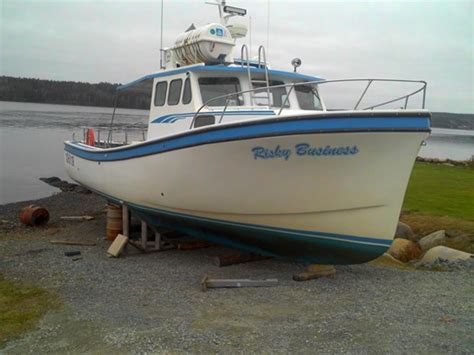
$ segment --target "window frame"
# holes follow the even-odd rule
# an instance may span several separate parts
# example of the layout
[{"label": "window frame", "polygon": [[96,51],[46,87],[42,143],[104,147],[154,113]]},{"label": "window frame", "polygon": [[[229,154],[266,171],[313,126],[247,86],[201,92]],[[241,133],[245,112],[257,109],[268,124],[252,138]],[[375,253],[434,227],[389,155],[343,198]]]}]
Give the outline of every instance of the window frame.
[{"label": "window frame", "polygon": [[[182,78],[176,78],[178,79],[174,79],[169,82],[169,87],[167,99],[166,101],[168,106],[174,106],[179,104],[180,102],[181,97],[182,93],[183,82]],[[176,101],[170,102],[170,98],[172,93],[172,87],[174,82],[178,82],[180,83],[179,88],[179,90],[177,94]]]},{"label": "window frame", "polygon": [[[210,79],[236,79],[235,85],[236,85],[238,90],[234,92],[225,93],[221,95],[216,95],[215,97],[226,95],[234,94],[238,92],[242,91],[241,79],[237,76],[202,76],[197,79],[202,103],[203,105],[211,99],[204,99],[203,95],[203,91],[201,85],[201,80]],[[233,105],[229,104],[229,106],[235,106],[237,107],[241,106],[245,106],[245,97],[241,94],[232,96],[236,98],[238,105]],[[220,105],[213,104],[220,101],[215,100],[210,102],[209,106],[214,107],[224,106],[224,104]]]},{"label": "window frame", "polygon": [[[305,84],[303,85],[297,85],[294,87],[295,91],[295,96],[297,100],[298,106],[301,110],[318,111],[323,111],[323,105],[317,88],[317,84]],[[301,105],[300,97],[297,93],[307,94],[311,93],[312,104],[313,108],[306,108]],[[315,106],[315,98],[317,98],[319,104],[319,108]],[[309,88],[309,92],[304,92],[302,89],[305,88]]]},{"label": "window frame", "polygon": [[[156,83],[155,88],[154,106],[156,107],[160,107],[165,105],[167,103],[168,85],[168,81],[160,81]],[[157,99],[158,87],[160,84],[165,84],[164,94],[163,99],[161,104],[157,103]]]},{"label": "window frame", "polygon": [[[285,86],[280,85],[288,85],[282,80],[274,79],[270,78],[269,81],[270,86],[269,87],[271,99],[271,108],[281,108],[283,105],[283,108],[290,108],[291,106],[289,98],[287,100],[288,95],[288,91]],[[284,91],[284,95],[280,96],[281,105],[275,105],[275,98],[278,89]],[[266,88],[266,84],[262,83],[258,83],[256,86],[254,83],[254,89],[260,89],[257,93],[264,93],[263,89]],[[281,87],[271,88],[274,86],[279,86]],[[282,104],[285,103],[285,105]]]},{"label": "window frame", "polygon": [[[181,102],[186,105],[191,103],[192,101],[192,92],[191,81],[189,77],[187,77],[184,82],[184,83],[182,91],[182,97]],[[189,89],[189,99],[186,103],[185,100],[186,87],[190,88]]]}]

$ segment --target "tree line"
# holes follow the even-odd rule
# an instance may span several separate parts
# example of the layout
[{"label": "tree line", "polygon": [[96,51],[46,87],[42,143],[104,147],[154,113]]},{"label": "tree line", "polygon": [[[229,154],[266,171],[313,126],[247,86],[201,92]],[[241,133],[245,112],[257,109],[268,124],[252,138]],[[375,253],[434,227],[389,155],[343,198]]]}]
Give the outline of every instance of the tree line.
[{"label": "tree line", "polygon": [[[109,107],[113,107],[114,99],[117,87],[121,84],[116,84],[103,82],[96,84],[78,82],[46,80],[0,76],[0,101],[12,101],[42,103],[76,105]],[[474,129],[474,114],[458,114],[442,112],[432,112],[432,126],[445,128]],[[120,94],[117,106],[122,108],[149,109],[150,105],[150,92],[125,91]]]},{"label": "tree line", "polygon": [[[46,80],[27,78],[19,78],[4,76],[0,76],[0,101],[8,101],[76,105],[108,107],[113,107],[116,90],[120,84],[101,82],[97,84],[93,84],[81,82],[61,81]],[[150,92],[125,91],[120,93],[117,107],[139,109],[149,109],[150,101]]]}]

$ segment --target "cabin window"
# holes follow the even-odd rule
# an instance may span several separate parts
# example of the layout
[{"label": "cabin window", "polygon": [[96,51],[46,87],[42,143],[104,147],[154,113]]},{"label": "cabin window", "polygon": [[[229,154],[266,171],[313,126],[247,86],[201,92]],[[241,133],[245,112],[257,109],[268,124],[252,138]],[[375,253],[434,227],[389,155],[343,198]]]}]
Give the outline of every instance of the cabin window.
[{"label": "cabin window", "polygon": [[177,105],[179,102],[181,94],[182,80],[182,79],[171,80],[168,96],[168,105]]},{"label": "cabin window", "polygon": [[196,117],[194,124],[194,128],[202,127],[204,126],[211,125],[215,124],[215,116],[213,115],[198,115],[200,116]]},{"label": "cabin window", "polygon": [[[271,106],[281,108],[285,102],[284,108],[290,107],[289,100],[286,99],[287,95],[286,87],[279,87],[277,88],[270,88],[270,94]],[[255,97],[254,102],[258,105],[262,105],[266,106],[268,104],[267,95],[267,90],[262,89],[255,92]],[[275,80],[269,80],[269,86],[275,86],[284,85],[284,82]],[[266,83],[253,83],[254,88],[262,88],[266,87]]]},{"label": "cabin window", "polygon": [[191,86],[189,77],[185,81],[184,85],[182,101],[183,104],[188,104],[191,102],[192,98]]},{"label": "cabin window", "polygon": [[[217,78],[198,78],[203,104],[212,99],[216,97],[233,93],[239,92],[241,91],[239,79],[235,77],[223,77]],[[233,95],[228,98],[228,106],[239,106],[243,105],[243,98],[241,94],[237,95]],[[223,98],[216,99],[211,101],[206,105],[210,106],[225,106],[227,98],[223,97]]]},{"label": "cabin window", "polygon": [[167,82],[165,81],[161,81],[156,84],[155,93],[155,100],[154,102],[155,106],[162,106],[165,104],[166,100],[167,86]]},{"label": "cabin window", "polygon": [[309,85],[298,85],[294,87],[295,92],[297,97],[300,108],[304,110],[322,110],[322,107],[316,85],[307,84]]}]

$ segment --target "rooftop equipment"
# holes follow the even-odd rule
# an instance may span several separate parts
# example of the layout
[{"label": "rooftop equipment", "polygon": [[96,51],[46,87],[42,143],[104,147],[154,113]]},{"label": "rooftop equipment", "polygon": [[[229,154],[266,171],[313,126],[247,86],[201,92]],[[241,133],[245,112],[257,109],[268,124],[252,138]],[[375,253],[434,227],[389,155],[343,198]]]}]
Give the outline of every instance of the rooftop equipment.
[{"label": "rooftop equipment", "polygon": [[213,23],[188,31],[178,36],[175,45],[172,49],[175,55],[176,62],[181,66],[199,63],[213,64],[217,63],[232,62],[228,57],[230,55],[235,44],[235,40],[230,30],[221,24]]}]

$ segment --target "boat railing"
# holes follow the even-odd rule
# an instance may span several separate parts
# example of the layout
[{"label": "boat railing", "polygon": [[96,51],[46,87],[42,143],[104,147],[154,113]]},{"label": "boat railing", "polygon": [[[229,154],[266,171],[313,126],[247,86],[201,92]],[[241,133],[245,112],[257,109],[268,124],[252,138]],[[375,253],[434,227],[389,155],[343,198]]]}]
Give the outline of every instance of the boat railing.
[{"label": "boat railing", "polygon": [[[216,101],[224,101],[223,109],[220,113],[220,117],[217,123],[220,124],[224,117],[231,99],[236,97],[247,95],[253,96],[255,92],[264,91],[269,92],[278,88],[290,88],[286,94],[285,98],[279,106],[275,106],[270,103],[265,108],[272,109],[278,110],[277,115],[280,116],[283,110],[289,102],[289,97],[295,87],[312,85],[314,89],[313,94],[320,98],[318,87],[324,85],[335,83],[352,82],[366,82],[367,84],[359,97],[352,110],[371,110],[396,102],[405,100],[402,109],[407,109],[409,100],[411,98],[418,94],[422,95],[421,109],[425,108],[427,82],[419,80],[391,79],[362,78],[357,78],[353,79],[346,79],[324,80],[309,81],[294,83],[253,88],[215,97],[208,100],[202,105],[199,108],[194,115],[189,129],[194,128],[195,122],[201,112],[206,112],[205,109],[211,112],[209,108],[221,105],[209,105]],[[372,105],[362,108],[358,108],[366,95],[369,89],[374,82],[408,83],[415,84],[422,84],[419,88],[404,95]],[[323,103],[323,110],[326,110]]]},{"label": "boat railing", "polygon": [[[118,146],[127,145],[135,141],[146,141],[146,130],[141,128],[121,128],[99,127],[94,129],[95,135],[95,146],[104,148],[108,148]],[[90,128],[82,127],[82,142],[86,142],[87,138],[87,130]],[[72,140],[76,142],[76,135],[73,131]]]}]

